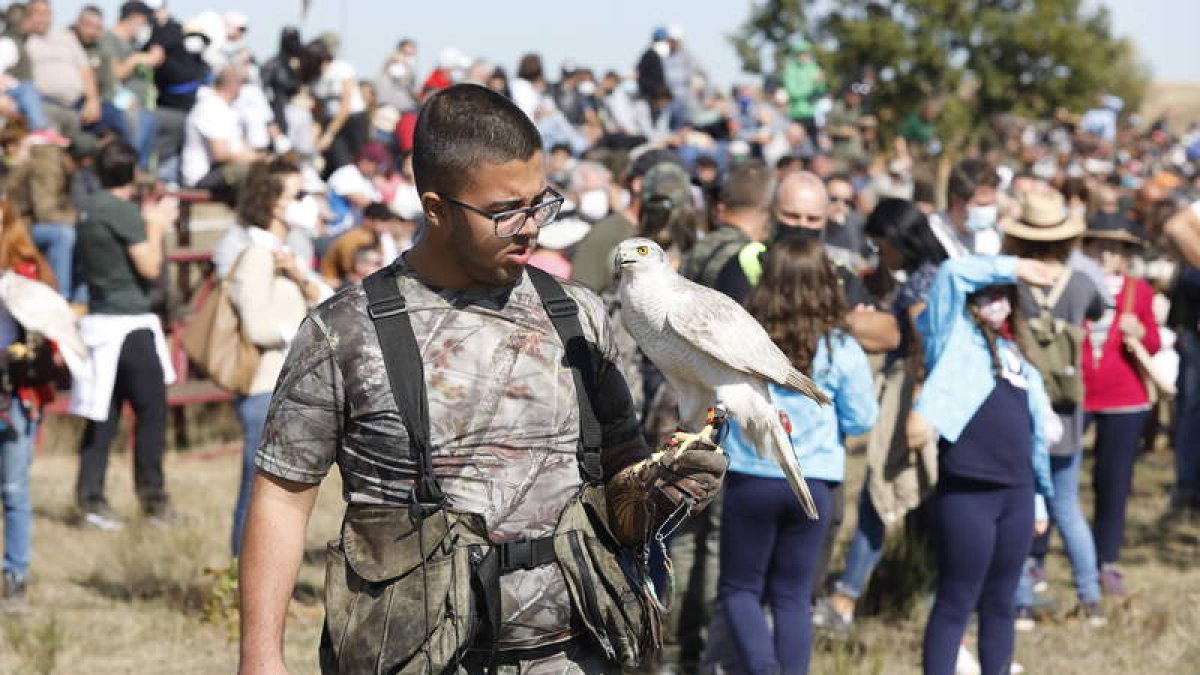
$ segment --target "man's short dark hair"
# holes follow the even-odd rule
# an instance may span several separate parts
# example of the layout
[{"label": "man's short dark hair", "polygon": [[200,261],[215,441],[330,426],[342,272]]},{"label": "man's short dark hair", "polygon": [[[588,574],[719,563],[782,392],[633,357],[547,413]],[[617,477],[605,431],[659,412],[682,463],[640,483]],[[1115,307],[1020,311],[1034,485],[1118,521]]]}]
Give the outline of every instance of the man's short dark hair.
[{"label": "man's short dark hair", "polygon": [[768,207],[772,190],[770,174],[767,166],[760,160],[748,158],[730,171],[721,192],[721,201],[727,209],[764,209]]},{"label": "man's short dark hair", "polygon": [[485,87],[473,84],[456,84],[433,95],[422,108],[415,126],[412,155],[414,180],[420,193],[437,192],[454,195],[469,183],[472,171],[482,162],[501,164],[513,161],[527,161],[542,149],[542,139],[532,120],[507,98]]},{"label": "man's short dark hair", "polygon": [[102,187],[106,189],[123,187],[134,183],[137,165],[139,160],[136,150],[127,142],[122,139],[114,139],[104,145],[100,151],[96,161],[96,172]]},{"label": "man's short dark hair", "polygon": [[98,17],[103,18],[103,13],[102,9],[98,6],[94,4],[89,4],[82,7],[80,11],[80,15],[88,14],[92,14]]},{"label": "man's short dark hair", "polygon": [[985,161],[978,159],[968,159],[961,162],[953,168],[948,178],[947,191],[948,201],[958,201],[965,203],[969,201],[978,187],[998,187],[1000,183],[1000,177],[994,166]]}]

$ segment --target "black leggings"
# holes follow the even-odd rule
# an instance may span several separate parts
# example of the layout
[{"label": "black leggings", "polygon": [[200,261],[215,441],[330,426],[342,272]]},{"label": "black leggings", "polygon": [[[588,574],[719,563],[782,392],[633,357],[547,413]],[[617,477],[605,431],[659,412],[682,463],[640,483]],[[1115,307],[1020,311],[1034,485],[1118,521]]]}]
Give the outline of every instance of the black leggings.
[{"label": "black leggings", "polygon": [[938,528],[938,579],[935,602],[924,634],[923,663],[925,675],[953,675],[960,645],[971,616],[977,609],[979,616],[979,654],[983,675],[1008,674],[1014,647],[1015,596],[1024,560],[1030,548],[1034,522],[1034,491],[1032,485],[1006,486],[946,476],[939,481],[933,505]]},{"label": "black leggings", "polygon": [[104,487],[110,449],[119,429],[123,403],[128,402],[134,410],[134,479],[136,493],[144,509],[151,510],[163,507],[167,500],[162,467],[166,443],[167,404],[163,370],[156,351],[153,333],[148,328],[132,332],[125,338],[120,353],[108,419],[102,422],[88,420],[80,451],[80,467],[77,484],[77,498],[82,509],[91,511],[105,503]]}]

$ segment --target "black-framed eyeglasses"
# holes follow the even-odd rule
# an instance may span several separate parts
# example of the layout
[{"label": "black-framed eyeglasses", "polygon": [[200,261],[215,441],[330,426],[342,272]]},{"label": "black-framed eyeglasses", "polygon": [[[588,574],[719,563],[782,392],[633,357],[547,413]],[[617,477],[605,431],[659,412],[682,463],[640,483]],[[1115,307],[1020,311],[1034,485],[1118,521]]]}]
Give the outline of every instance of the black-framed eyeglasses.
[{"label": "black-framed eyeglasses", "polygon": [[547,188],[540,195],[533,206],[493,213],[451,197],[439,194],[441,198],[448,202],[489,219],[493,222],[495,235],[500,238],[509,238],[521,231],[528,221],[532,221],[535,227],[539,229],[557,218],[565,197],[551,188]]}]

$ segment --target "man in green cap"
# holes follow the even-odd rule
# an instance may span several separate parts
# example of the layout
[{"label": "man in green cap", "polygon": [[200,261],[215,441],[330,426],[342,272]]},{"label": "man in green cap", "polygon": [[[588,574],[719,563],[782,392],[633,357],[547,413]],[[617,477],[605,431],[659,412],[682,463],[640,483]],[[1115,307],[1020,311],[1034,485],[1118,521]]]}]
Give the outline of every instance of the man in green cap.
[{"label": "man in green cap", "polygon": [[819,130],[815,121],[816,103],[826,91],[825,77],[812,52],[812,45],[805,38],[798,36],[792,39],[789,45],[789,55],[783,67],[782,84],[789,97],[789,115],[792,120],[802,124],[813,144],[817,143]]}]

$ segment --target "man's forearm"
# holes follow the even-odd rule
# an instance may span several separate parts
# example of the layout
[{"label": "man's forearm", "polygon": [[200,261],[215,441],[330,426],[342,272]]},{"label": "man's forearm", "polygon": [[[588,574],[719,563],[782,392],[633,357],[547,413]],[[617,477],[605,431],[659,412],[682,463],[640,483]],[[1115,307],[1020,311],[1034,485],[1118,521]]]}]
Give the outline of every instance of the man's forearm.
[{"label": "man's forearm", "polygon": [[890,351],[898,346],[901,340],[901,335],[895,317],[891,313],[874,310],[856,310],[847,314],[847,322],[851,333],[860,344],[864,350],[870,353],[880,353]]},{"label": "man's forearm", "polygon": [[303,555],[307,522],[317,494],[317,486],[294,484],[267,477],[260,473],[255,478],[241,549],[240,569],[241,635],[239,674],[277,672],[283,665],[282,647],[286,614]]},{"label": "man's forearm", "polygon": [[1164,232],[1178,250],[1188,264],[1194,267],[1200,267],[1200,214],[1190,207],[1182,210],[1170,218],[1164,225]]}]

